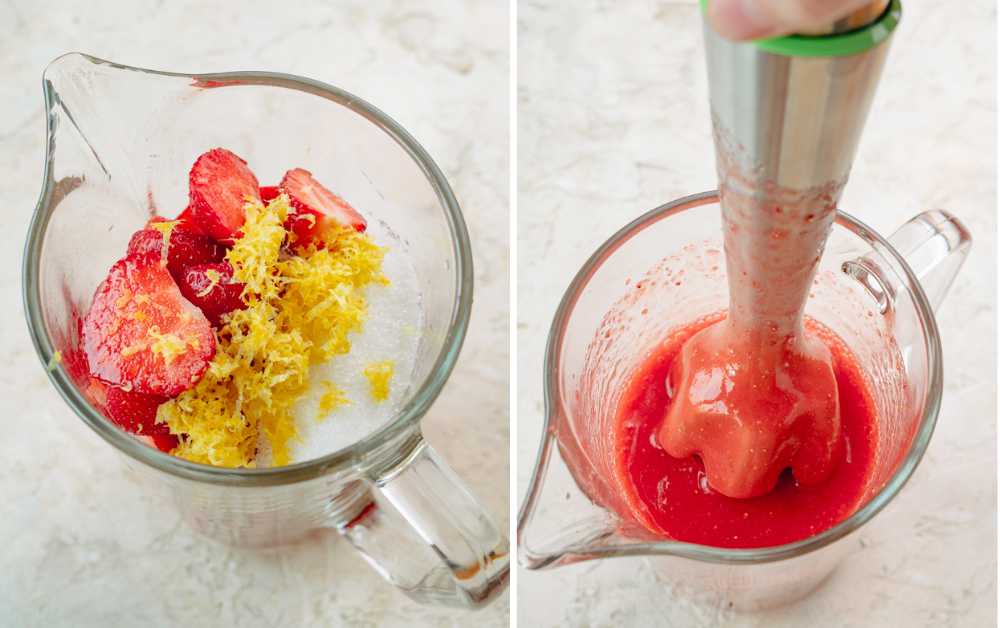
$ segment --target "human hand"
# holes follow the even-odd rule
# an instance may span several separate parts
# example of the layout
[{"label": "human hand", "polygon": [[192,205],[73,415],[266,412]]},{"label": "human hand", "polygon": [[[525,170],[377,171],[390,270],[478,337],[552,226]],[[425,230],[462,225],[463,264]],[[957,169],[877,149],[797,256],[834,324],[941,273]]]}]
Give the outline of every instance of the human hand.
[{"label": "human hand", "polygon": [[711,0],[708,10],[709,19],[718,32],[729,39],[744,40],[776,36],[789,33],[808,31],[841,18],[871,2],[873,0]]}]

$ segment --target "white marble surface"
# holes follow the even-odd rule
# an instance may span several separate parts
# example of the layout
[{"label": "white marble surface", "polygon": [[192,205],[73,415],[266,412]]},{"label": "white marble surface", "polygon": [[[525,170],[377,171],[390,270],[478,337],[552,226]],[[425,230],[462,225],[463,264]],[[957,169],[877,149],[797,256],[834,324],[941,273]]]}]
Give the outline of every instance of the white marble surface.
[{"label": "white marble surface", "polygon": [[94,2],[4,0],[0,4],[0,180],[0,207],[5,208],[0,238],[0,349],[7,357],[0,364],[0,491],[4,502],[0,531],[6,546],[0,557],[0,626],[420,626],[508,625],[508,595],[477,615],[418,606],[383,583],[345,544],[331,537],[272,552],[237,551],[194,536],[169,507],[143,493],[114,450],[86,428],[55,394],[30,344],[21,306],[19,270],[24,235],[40,187],[44,140],[41,74],[48,60],[73,49],[133,65],[187,71],[266,69],[300,74],[341,86],[375,103],[413,133],[443,168],[467,214],[476,260],[476,299],[471,330],[453,379],[425,424],[427,434],[505,530],[508,523],[508,431],[507,402],[508,10],[505,2],[323,1],[214,3],[146,1]]},{"label": "white marble surface", "polygon": [[[585,563],[548,572],[520,572],[518,616],[524,626],[881,626],[950,627],[993,626],[996,620],[994,289],[995,283],[995,4],[987,0],[960,3],[908,2],[842,206],[886,234],[922,208],[947,207],[969,225],[976,240],[971,257],[938,314],[945,352],[946,390],[939,425],[924,461],[900,497],[849,542],[864,550],[850,558],[816,594],[792,606],[761,614],[736,615],[699,608],[663,593],[643,561],[628,559]],[[541,429],[541,368],[545,335],[560,296],[581,263],[608,236],[639,213],[678,196],[713,188],[715,181],[699,18],[695,0],[630,2],[523,0],[519,6],[519,366],[518,499],[523,498]]]}]

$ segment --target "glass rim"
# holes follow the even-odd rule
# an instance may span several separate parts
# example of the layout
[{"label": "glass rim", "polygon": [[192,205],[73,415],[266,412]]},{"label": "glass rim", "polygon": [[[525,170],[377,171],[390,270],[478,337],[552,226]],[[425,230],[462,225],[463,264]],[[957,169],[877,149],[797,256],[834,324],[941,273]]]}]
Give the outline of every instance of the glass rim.
[{"label": "glass rim", "polygon": [[[153,468],[184,479],[214,484],[241,486],[274,486],[305,481],[360,463],[365,454],[390,442],[418,423],[436,399],[453,369],[465,338],[471,313],[473,282],[473,265],[469,235],[459,204],[443,173],[423,147],[395,120],[365,100],[335,86],[308,78],[279,72],[249,71],[210,73],[182,73],[154,70],[119,64],[77,52],[62,54],[50,62],[43,73],[43,87],[46,115],[46,150],[42,189],[33,212],[22,257],[22,298],[29,331],[38,356],[52,383],[77,416],[106,441],[130,457]],[[317,458],[284,466],[255,469],[218,467],[177,458],[145,444],[111,423],[86,400],[62,368],[53,368],[55,350],[42,316],[39,276],[41,246],[53,209],[48,203],[54,183],[51,169],[54,150],[52,109],[55,103],[53,90],[46,77],[60,61],[73,57],[120,70],[165,77],[182,78],[205,83],[205,88],[258,85],[290,89],[324,98],[348,109],[364,118],[393,139],[414,160],[432,187],[447,220],[455,263],[453,279],[456,295],[451,311],[447,333],[430,372],[390,421],[351,445]]]},{"label": "glass rim", "polygon": [[[798,557],[820,549],[852,533],[872,519],[897,495],[910,478],[926,451],[937,421],[943,390],[943,374],[940,338],[932,308],[919,282],[909,265],[889,242],[861,221],[838,209],[835,223],[891,257],[903,271],[902,285],[912,295],[928,358],[929,382],[925,396],[923,414],[906,455],[886,484],[863,506],[842,522],[812,537],[791,543],[760,548],[730,549],[669,540],[614,544],[577,551],[569,549],[562,555],[585,559],[646,555],[673,555],[711,563],[734,564],[760,564]],[[545,415],[541,441],[525,498],[518,516],[519,545],[534,514],[555,440],[553,419],[561,410],[557,367],[569,317],[581,294],[597,270],[615,251],[648,226],[681,212],[719,201],[718,191],[709,191],[680,198],[653,209],[626,225],[609,238],[587,259],[566,290],[553,319],[546,346],[544,384]],[[544,552],[535,555],[526,545],[521,547],[532,560],[537,560],[536,568],[552,564],[563,557]]]}]

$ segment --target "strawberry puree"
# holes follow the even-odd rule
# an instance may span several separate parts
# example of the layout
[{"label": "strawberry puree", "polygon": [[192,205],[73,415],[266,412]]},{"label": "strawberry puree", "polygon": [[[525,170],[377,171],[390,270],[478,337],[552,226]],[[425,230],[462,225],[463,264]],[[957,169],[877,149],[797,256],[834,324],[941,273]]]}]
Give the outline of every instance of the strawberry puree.
[{"label": "strawberry puree", "polygon": [[679,459],[698,453],[703,461],[709,486],[728,497],[749,498],[766,494],[774,488],[784,470],[790,467],[797,481],[807,486],[823,482],[835,469],[842,426],[833,359],[826,345],[803,326],[803,309],[834,213],[833,197],[820,195],[814,203],[791,203],[765,208],[752,198],[730,191],[723,205],[725,247],[730,293],[729,317],[695,335],[684,345],[670,372],[668,384],[676,394],[655,437],[667,453]]},{"label": "strawberry puree", "polygon": [[[663,419],[678,403],[671,380],[677,370],[676,365],[699,332],[728,328],[721,316],[677,330],[640,365],[620,399],[615,420],[616,474],[632,513],[650,530],[673,539],[718,547],[741,548],[771,546],[808,538],[842,521],[855,510],[872,468],[876,429],[874,405],[864,376],[844,343],[830,331],[809,319],[804,326],[813,342],[818,343],[829,356],[839,409],[839,429],[830,450],[833,456],[829,474],[821,484],[807,485],[787,471],[777,474],[773,490],[752,499],[733,499],[714,489],[701,458],[694,456],[673,456],[660,446]],[[816,377],[816,365],[803,360],[792,366],[803,380]],[[740,442],[731,446],[734,456],[744,458],[739,449],[746,445]],[[692,385],[692,390],[707,384]]]}]

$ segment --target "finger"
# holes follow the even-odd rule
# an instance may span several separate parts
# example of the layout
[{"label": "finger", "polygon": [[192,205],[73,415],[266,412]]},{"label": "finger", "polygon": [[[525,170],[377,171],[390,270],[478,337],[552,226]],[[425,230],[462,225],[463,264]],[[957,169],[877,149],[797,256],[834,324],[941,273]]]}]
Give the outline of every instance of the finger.
[{"label": "finger", "polygon": [[871,0],[710,0],[708,12],[709,18],[718,32],[729,39],[740,40],[756,39],[795,32],[809,31],[830,23],[871,2]]}]

